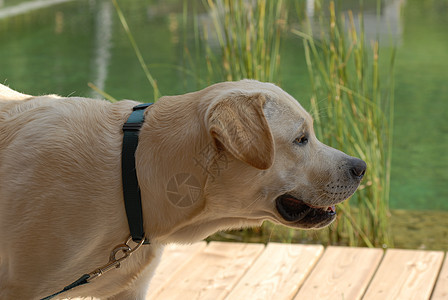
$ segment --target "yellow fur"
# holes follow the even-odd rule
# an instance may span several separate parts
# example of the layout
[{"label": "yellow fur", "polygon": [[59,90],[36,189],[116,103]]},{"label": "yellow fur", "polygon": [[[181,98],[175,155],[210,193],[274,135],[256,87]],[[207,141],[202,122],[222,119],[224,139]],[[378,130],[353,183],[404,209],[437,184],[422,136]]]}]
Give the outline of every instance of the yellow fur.
[{"label": "yellow fur", "polygon": [[[275,198],[287,192],[299,195],[312,206],[330,206],[342,201],[325,193],[323,186],[337,177],[344,177],[338,168],[348,156],[319,142],[314,136],[311,117],[292,97],[274,85],[249,80],[216,84],[200,91],[184,95],[163,97],[146,111],[146,120],[141,130],[136,157],[136,167],[141,189],[145,230],[151,243],[134,254],[117,269],[107,273],[93,282],[66,293],[60,297],[95,297],[103,299],[144,299],[148,283],[158,262],[164,244],[173,242],[192,243],[222,229],[259,225],[265,220],[299,228],[309,228],[308,224],[290,223],[281,218],[275,207]],[[111,249],[127,239],[129,232],[122,196],[121,169],[122,126],[137,102],[126,100],[114,104],[100,100],[51,96],[34,97],[22,94],[0,85],[0,299],[35,299],[54,293],[80,276],[106,263]],[[197,180],[199,192],[192,205],[176,206],[169,198],[169,182],[178,174],[187,174]],[[303,132],[309,132],[309,146],[298,148],[292,141]],[[356,187],[359,182],[350,182],[350,188]]]}]

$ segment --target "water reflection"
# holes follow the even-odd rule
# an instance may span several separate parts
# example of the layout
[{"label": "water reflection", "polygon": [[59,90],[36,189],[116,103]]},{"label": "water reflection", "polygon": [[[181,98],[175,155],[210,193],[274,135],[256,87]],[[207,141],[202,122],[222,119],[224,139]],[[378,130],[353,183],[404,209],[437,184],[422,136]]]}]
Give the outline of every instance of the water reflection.
[{"label": "water reflection", "polygon": [[[401,45],[403,28],[402,16],[401,12],[406,0],[391,0],[387,1],[384,1],[381,7],[381,11],[379,15],[374,12],[369,12],[364,15],[365,34],[367,40],[379,40],[382,46],[388,45],[392,42],[394,44]],[[359,28],[359,16],[355,14],[355,23]]]},{"label": "water reflection", "polygon": [[[105,84],[108,74],[108,67],[110,62],[111,56],[112,36],[113,20],[112,16],[113,12],[112,2],[108,1],[101,1],[99,9],[95,16],[95,29],[94,56],[92,68],[93,79],[92,80],[95,85],[101,90],[105,90]],[[91,97],[96,98],[100,98],[102,97],[92,90]]]},{"label": "water reflection", "polygon": [[[359,13],[363,13],[364,30],[366,41],[378,40],[382,46],[387,46],[391,44],[396,45],[401,45],[403,29],[402,10],[407,0],[389,0],[387,1],[382,1],[379,13],[377,13],[376,1],[368,1],[362,8],[358,1],[354,3],[349,0],[349,3],[336,1],[336,6],[339,6],[339,11],[346,16],[346,22],[347,24],[349,19],[348,14],[349,11],[353,12],[354,24],[359,31],[360,23]],[[319,20],[316,16],[316,5],[315,0],[307,0],[305,7],[306,15],[310,18],[313,32],[320,32]],[[327,8],[329,5],[329,1],[324,1],[323,8]]]},{"label": "water reflection", "polygon": [[[31,1],[18,4],[13,6],[7,7],[0,9],[0,19],[5,18],[11,17],[26,13],[35,10],[47,7],[66,2],[73,1],[75,0],[34,0],[36,1]],[[0,0],[0,6],[4,6],[4,0]]]}]

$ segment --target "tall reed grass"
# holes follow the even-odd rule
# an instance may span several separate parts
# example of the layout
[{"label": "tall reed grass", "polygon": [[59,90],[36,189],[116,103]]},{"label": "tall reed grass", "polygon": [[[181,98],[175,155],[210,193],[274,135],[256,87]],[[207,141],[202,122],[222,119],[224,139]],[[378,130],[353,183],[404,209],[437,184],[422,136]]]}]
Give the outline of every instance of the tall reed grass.
[{"label": "tall reed grass", "polygon": [[[213,23],[212,30],[204,30],[204,35],[208,74],[212,80],[237,80],[245,78],[256,79],[262,81],[275,81],[278,77],[280,58],[280,48],[282,33],[286,28],[287,14],[283,0],[272,1],[264,0],[255,1],[233,0],[224,0],[220,1],[206,0],[206,8],[211,16]],[[218,42],[218,50],[211,47],[215,38]]]},{"label": "tall reed grass", "polygon": [[358,14],[360,28],[357,30],[352,12],[348,12],[348,18],[336,11],[334,1],[330,1],[329,19],[324,17],[322,12],[319,16],[319,30],[313,33],[309,20],[306,31],[292,31],[303,39],[307,66],[312,88],[311,106],[315,121],[315,130],[318,137],[324,142],[351,155],[359,157],[366,161],[368,167],[366,175],[361,186],[350,200],[338,206],[340,212],[335,225],[326,232],[330,243],[346,243],[350,245],[391,246],[392,242],[389,225],[389,198],[393,117],[393,70],[395,51],[389,58],[389,70],[380,79],[379,46],[378,41],[366,41],[362,13]]}]

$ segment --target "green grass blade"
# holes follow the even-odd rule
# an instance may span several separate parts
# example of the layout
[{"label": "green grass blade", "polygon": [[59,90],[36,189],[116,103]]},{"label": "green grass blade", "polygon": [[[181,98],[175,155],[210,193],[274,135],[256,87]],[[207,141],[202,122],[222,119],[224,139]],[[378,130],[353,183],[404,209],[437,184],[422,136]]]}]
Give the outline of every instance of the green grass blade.
[{"label": "green grass blade", "polygon": [[161,95],[157,85],[156,81],[151,74],[144,60],[140,50],[130,30],[125,17],[124,17],[123,13],[116,0],[112,0],[123,28],[124,29],[133,48],[139,62],[145,74],[148,81],[153,89],[154,101],[156,101]]}]

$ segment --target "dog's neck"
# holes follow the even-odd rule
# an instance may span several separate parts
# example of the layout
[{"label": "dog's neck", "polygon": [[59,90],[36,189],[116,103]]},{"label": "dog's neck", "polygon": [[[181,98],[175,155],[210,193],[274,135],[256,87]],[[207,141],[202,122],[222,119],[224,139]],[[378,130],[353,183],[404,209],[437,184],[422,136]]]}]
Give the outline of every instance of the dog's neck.
[{"label": "dog's neck", "polygon": [[[195,222],[204,211],[205,203],[204,187],[210,176],[206,171],[209,163],[203,155],[205,151],[213,151],[210,137],[205,136],[204,121],[201,117],[200,108],[201,103],[197,101],[189,101],[182,97],[173,100],[174,97],[163,97],[146,112],[146,117],[139,136],[139,144],[136,154],[136,166],[138,178],[147,178],[147,180],[139,182],[141,190],[145,231],[149,240],[169,240],[171,235],[177,228],[186,226],[186,222]],[[192,205],[184,204],[175,204],[176,200],[169,194],[169,184],[177,183],[180,177],[191,176],[197,186],[199,194],[194,197]],[[200,237],[192,237],[186,242],[190,242],[203,238],[202,234]],[[196,124],[193,128],[184,126],[186,124]],[[187,192],[179,190],[179,194]]]},{"label": "dog's neck", "polygon": [[[257,199],[264,196],[259,194],[258,187],[263,186],[262,181],[261,170],[250,168],[244,163],[219,148],[208,129],[207,112],[213,102],[219,97],[214,89],[207,89],[181,96],[161,97],[146,114],[146,120],[141,129],[139,146],[136,153],[136,159],[138,178],[146,178],[146,181],[140,181],[145,227],[149,239],[161,242],[179,242],[188,243],[202,239],[217,231],[230,228],[240,228],[244,226],[259,226],[266,215],[250,218],[240,209],[241,204],[238,199]],[[175,203],[186,193],[190,193],[190,203]],[[206,192],[212,185],[215,194],[211,195]],[[187,179],[192,180],[182,187],[177,186]],[[235,172],[244,180],[235,179]],[[233,203],[233,207],[226,207],[227,203]]]}]

